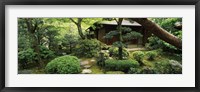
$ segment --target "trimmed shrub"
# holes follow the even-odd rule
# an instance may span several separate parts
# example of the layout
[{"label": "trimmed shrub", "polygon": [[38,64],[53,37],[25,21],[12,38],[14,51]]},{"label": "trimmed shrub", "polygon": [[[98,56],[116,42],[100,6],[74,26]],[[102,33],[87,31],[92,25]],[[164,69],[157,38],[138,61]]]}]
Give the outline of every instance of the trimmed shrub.
[{"label": "trimmed shrub", "polygon": [[105,61],[105,66],[104,66],[106,71],[122,71],[126,73],[127,71],[128,73],[128,70],[132,67],[138,67],[139,65],[140,64],[136,61],[132,60],[119,60],[109,59]]},{"label": "trimmed shrub", "polygon": [[182,72],[182,65],[178,62],[174,60],[169,60],[171,61],[164,61],[156,62],[155,65],[156,73],[161,74],[181,74]]},{"label": "trimmed shrub", "polygon": [[[114,58],[118,58],[119,56],[118,47],[111,47],[110,49],[109,47],[109,52],[110,56]],[[122,54],[123,58],[127,58],[129,56],[129,52],[124,48],[123,47]]]},{"label": "trimmed shrub", "polygon": [[86,40],[81,40],[76,47],[76,51],[75,55],[81,57],[88,57],[88,58],[92,57],[97,56],[99,51],[101,50],[100,41],[99,41],[95,39],[84,39]]},{"label": "trimmed shrub", "polygon": [[50,62],[49,62],[45,68],[46,73],[51,74],[73,74],[80,73],[81,68],[80,66],[80,62],[78,58],[74,56],[73,56],[65,55],[67,56],[62,56],[54,59]]},{"label": "trimmed shrub", "polygon": [[145,54],[147,55],[147,59],[150,60],[154,60],[157,55],[158,55],[156,51],[149,51]]},{"label": "trimmed shrub", "polygon": [[137,51],[133,52],[133,55],[134,59],[138,61],[138,62],[142,62],[145,55],[144,52],[140,51]]}]

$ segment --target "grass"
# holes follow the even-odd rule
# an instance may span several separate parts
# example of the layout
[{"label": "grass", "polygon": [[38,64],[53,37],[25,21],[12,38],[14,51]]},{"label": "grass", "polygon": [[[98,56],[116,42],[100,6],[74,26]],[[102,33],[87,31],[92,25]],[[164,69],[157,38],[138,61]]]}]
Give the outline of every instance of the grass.
[{"label": "grass", "polygon": [[96,65],[93,65],[90,69],[92,70],[92,74],[104,74],[103,69],[100,69],[100,67]]},{"label": "grass", "polygon": [[124,74],[124,72],[120,71],[107,71],[106,74]]}]

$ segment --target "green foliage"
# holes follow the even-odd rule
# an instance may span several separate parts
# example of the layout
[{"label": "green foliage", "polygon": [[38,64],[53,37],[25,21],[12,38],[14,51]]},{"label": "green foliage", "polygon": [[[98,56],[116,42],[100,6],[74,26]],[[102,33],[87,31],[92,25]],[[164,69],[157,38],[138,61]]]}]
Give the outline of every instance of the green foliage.
[{"label": "green foliage", "polygon": [[168,52],[175,53],[179,53],[182,51],[180,50],[174,46],[170,45],[170,44],[163,41],[157,37],[151,36],[153,37],[149,37],[148,40],[149,41],[146,45],[146,48],[153,50],[154,49],[163,49],[163,51]]},{"label": "green foliage", "polygon": [[105,61],[105,68],[104,66],[105,70],[110,71],[122,71],[126,73],[127,71],[128,73],[128,70],[132,67],[138,67],[139,65],[140,64],[136,61],[132,60],[119,60],[109,59]]},{"label": "green foliage", "polygon": [[109,57],[108,53],[104,52],[100,52],[98,57],[97,58],[97,65],[102,67],[105,66],[105,60],[109,58]]},{"label": "green foliage", "polygon": [[100,43],[101,42],[95,39],[86,39],[84,40],[80,40],[80,41],[76,47],[76,53],[75,54],[80,57],[89,57],[87,58],[92,57],[93,57],[98,55],[98,51],[99,53],[101,49]]},{"label": "green foliage", "polygon": [[54,59],[46,65],[45,69],[46,73],[51,74],[73,74],[80,73],[81,69],[80,64],[80,62],[78,58],[74,56],[70,56],[68,55],[66,56],[62,56]]},{"label": "green foliage", "polygon": [[155,58],[158,54],[156,51],[149,51],[145,54],[147,55],[147,59],[150,60],[154,60]]},{"label": "green foliage", "polygon": [[56,52],[58,50],[59,44],[58,44],[61,39],[58,38],[59,34],[60,36],[58,28],[53,26],[48,26],[48,28],[47,29],[42,31],[40,35],[42,34],[44,36],[41,36],[42,40],[41,38],[41,43],[39,44],[43,44],[47,46],[48,44],[48,48],[51,50]]},{"label": "green foliage", "polygon": [[121,27],[121,29],[124,34],[123,33],[122,37],[125,41],[126,38],[126,40],[137,39],[142,37],[144,36],[140,33],[132,30],[131,28],[127,27]]},{"label": "green foliage", "polygon": [[142,71],[143,70],[139,68],[135,68],[131,67],[128,72],[128,74],[140,74]]},{"label": "green foliage", "polygon": [[123,38],[124,39],[129,39],[127,40],[135,39],[143,37],[144,36],[140,33],[135,31],[131,31],[133,32],[130,32],[124,35]]},{"label": "green foliage", "polygon": [[104,38],[109,39],[111,39],[115,36],[119,34],[119,32],[115,31],[111,31],[105,35]]},{"label": "green foliage", "polygon": [[101,49],[104,50],[108,50],[109,48],[109,46],[102,42],[100,43],[101,45]]},{"label": "green foliage", "polygon": [[117,41],[112,44],[114,47],[127,47],[125,43],[124,45],[124,43],[120,41]]},{"label": "green foliage", "polygon": [[149,42],[145,45],[146,47],[147,48],[152,50],[153,49],[163,48],[159,46],[163,46],[164,42],[157,37],[151,36],[153,37],[149,37],[148,40]]},{"label": "green foliage", "polygon": [[41,59],[51,59],[55,57],[55,56],[54,52],[50,50],[46,47],[44,46],[40,46],[40,55]]},{"label": "green foliage", "polygon": [[144,58],[145,55],[144,52],[140,51],[135,51],[134,53],[133,51],[133,55],[134,59],[140,62],[142,62]]},{"label": "green foliage", "polygon": [[[110,47],[108,51],[109,51],[110,56],[114,58],[118,58],[119,56],[118,48],[116,47]],[[129,52],[124,48],[123,47],[122,54],[122,55],[124,59],[128,58],[129,54]]]},{"label": "green foliage", "polygon": [[76,35],[71,33],[67,33],[69,34],[65,34],[64,39],[62,41],[62,46],[67,48],[65,49],[64,50],[68,53],[73,53],[73,49],[74,50],[77,43],[78,43],[79,38],[80,37]]},{"label": "green foliage", "polygon": [[152,18],[151,20],[155,22],[156,23],[169,32],[173,34],[175,34],[173,33],[181,30],[175,28],[175,24],[178,22],[182,22],[182,18]]},{"label": "green foliage", "polygon": [[161,74],[181,74],[182,72],[182,66],[179,62],[172,60],[168,61],[167,59],[167,61],[163,61],[157,62],[155,64],[156,73]]},{"label": "green foliage", "polygon": [[[182,22],[182,18],[151,18],[151,20],[157,24],[170,33],[181,39],[182,39],[182,30],[178,29],[177,29],[175,24],[178,22],[182,23],[180,22]],[[148,40],[149,41],[146,45],[147,48],[152,49],[163,49],[163,51],[174,53],[179,53],[183,52],[179,49],[178,49],[170,44],[166,42],[162,41],[162,40],[155,36],[151,36],[153,37],[149,37]]]},{"label": "green foliage", "polygon": [[175,35],[180,39],[182,39],[182,31],[176,31],[178,32],[174,32],[174,36]]},{"label": "green foliage", "polygon": [[27,68],[27,66],[28,64],[33,62],[36,58],[36,54],[33,49],[29,48],[28,49],[18,52],[18,60],[19,64],[23,67],[21,68]]},{"label": "green foliage", "polygon": [[120,71],[107,71],[106,74],[124,74],[124,72]]},{"label": "green foliage", "polygon": [[127,72],[130,74],[155,74],[156,72],[157,71],[153,68],[149,67],[145,67],[141,68],[129,68],[131,69]]},{"label": "green foliage", "polygon": [[128,27],[122,27],[121,24],[123,20],[123,18],[104,18],[104,20],[110,20],[108,21],[114,20],[116,21],[118,25],[117,25],[116,29],[117,30],[111,31],[104,36],[104,38],[109,39],[111,39],[115,36],[119,36],[119,41],[115,41],[112,45],[119,48],[118,53],[118,59],[123,59],[123,51],[122,51],[124,47],[127,47],[127,44],[124,44],[124,40],[129,40],[137,38],[141,38],[142,36],[142,34],[134,31],[130,28]]}]

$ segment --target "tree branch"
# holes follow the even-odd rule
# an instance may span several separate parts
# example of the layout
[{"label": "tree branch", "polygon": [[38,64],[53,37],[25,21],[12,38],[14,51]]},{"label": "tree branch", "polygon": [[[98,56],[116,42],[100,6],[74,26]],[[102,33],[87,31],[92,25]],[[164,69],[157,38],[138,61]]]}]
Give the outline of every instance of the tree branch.
[{"label": "tree branch", "polygon": [[70,19],[71,21],[77,25],[79,24],[74,20],[71,18]]},{"label": "tree branch", "polygon": [[162,28],[158,25],[150,20],[149,20],[146,18],[129,18],[130,21],[135,21],[141,24],[146,30],[150,31],[155,35],[166,42],[180,49],[182,49],[182,40],[168,32],[164,29]]}]

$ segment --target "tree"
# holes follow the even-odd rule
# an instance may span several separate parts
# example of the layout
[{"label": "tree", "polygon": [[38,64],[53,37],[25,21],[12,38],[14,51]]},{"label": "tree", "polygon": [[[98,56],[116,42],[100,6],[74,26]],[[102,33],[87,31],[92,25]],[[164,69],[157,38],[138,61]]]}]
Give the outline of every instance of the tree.
[{"label": "tree", "polygon": [[123,47],[125,47],[124,40],[126,39],[130,40],[135,38],[139,38],[142,37],[141,33],[139,33],[134,31],[130,28],[126,27],[122,27],[122,24],[123,18],[115,18],[113,19],[105,19],[108,20],[115,20],[117,23],[117,30],[111,31],[110,32],[106,34],[105,38],[110,39],[114,37],[112,36],[117,36],[119,37],[119,41],[114,42],[113,45],[117,47],[118,47],[118,54],[119,54],[118,56],[120,57],[118,57],[121,61],[123,58]]},{"label": "tree", "polygon": [[180,49],[182,49],[182,40],[175,36],[171,34],[162,28],[158,25],[154,23],[150,20],[146,18],[129,18],[130,21],[135,21],[139,23],[143,26],[144,26],[145,29],[152,32],[152,33],[161,39],[174,46]]},{"label": "tree", "polygon": [[42,44],[42,41],[45,36],[45,34],[48,28],[50,28],[50,26],[49,25],[45,25],[44,23],[44,19],[42,18],[22,18],[22,21],[23,19],[26,25],[27,31],[30,38],[31,47],[34,51],[34,52],[38,53],[36,55],[37,59],[36,62],[38,63],[39,67],[42,67],[44,64],[41,59],[41,53],[40,48]]},{"label": "tree", "polygon": [[93,24],[98,21],[101,21],[103,19],[101,18],[70,18],[71,21],[77,26],[78,32],[81,38],[83,39],[87,39],[87,36],[85,35],[84,34],[85,31],[87,31],[87,28],[92,26],[94,29],[95,27]]},{"label": "tree", "polygon": [[[118,25],[119,37],[120,44],[121,44],[123,40],[122,37],[122,24],[123,18],[119,18],[117,22],[117,19],[116,21]],[[122,46],[123,45],[119,46],[119,50],[118,48],[119,52],[119,59],[122,60],[123,59],[122,54],[122,49],[123,51]]]},{"label": "tree", "polygon": [[39,26],[43,24],[42,20],[41,22],[40,19],[34,18],[24,18],[27,28],[27,30],[29,34],[29,35],[32,39],[32,40],[31,44],[33,49],[35,50],[33,51],[37,53],[37,61],[38,59],[37,63],[38,63],[41,68],[43,64],[42,64],[40,56],[39,40],[39,38],[38,40],[39,36],[36,36],[37,31],[39,30]]},{"label": "tree", "polygon": [[76,24],[77,28],[78,28],[78,32],[81,38],[84,39],[85,39],[85,35],[83,33],[81,25],[82,19],[83,18],[78,18],[76,22],[74,19],[70,18],[71,21]]},{"label": "tree", "polygon": [[58,35],[59,35],[58,30],[54,27],[53,26],[51,27],[44,31],[47,31],[43,34],[45,34],[45,38],[47,38],[46,44],[47,43],[50,50],[55,51],[56,49],[54,48],[58,47],[58,38],[55,37]]},{"label": "tree", "polygon": [[72,53],[73,46],[74,48],[75,46],[76,45],[78,41],[78,37],[76,35],[69,33],[70,34],[65,34],[65,36],[63,40],[62,45],[67,46],[65,47],[69,47],[69,53]]}]

